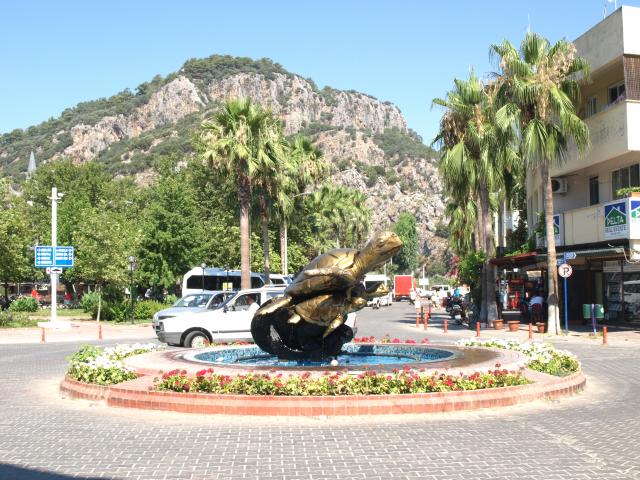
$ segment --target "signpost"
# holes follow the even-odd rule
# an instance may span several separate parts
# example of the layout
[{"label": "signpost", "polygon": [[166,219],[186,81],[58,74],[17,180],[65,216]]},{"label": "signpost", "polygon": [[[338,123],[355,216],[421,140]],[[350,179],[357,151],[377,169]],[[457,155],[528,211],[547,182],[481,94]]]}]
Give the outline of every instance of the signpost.
[{"label": "signpost", "polygon": [[576,256],[575,252],[565,252],[563,255],[563,260],[562,264],[558,268],[558,274],[563,278],[564,294],[564,302],[565,324],[565,333],[567,337],[569,335],[568,324],[568,296],[567,279],[572,275],[573,271],[572,267],[565,262],[570,259],[575,259]]},{"label": "signpost", "polygon": [[74,251],[72,246],[57,246],[57,202],[62,198],[63,194],[59,193],[56,187],[52,187],[51,194],[51,241],[52,245],[48,246],[35,246],[35,268],[46,268],[51,280],[51,316],[49,322],[38,322],[39,327],[58,328],[70,328],[69,322],[58,322],[57,317],[57,284],[58,276],[62,271],[63,268],[68,268],[73,266]]}]

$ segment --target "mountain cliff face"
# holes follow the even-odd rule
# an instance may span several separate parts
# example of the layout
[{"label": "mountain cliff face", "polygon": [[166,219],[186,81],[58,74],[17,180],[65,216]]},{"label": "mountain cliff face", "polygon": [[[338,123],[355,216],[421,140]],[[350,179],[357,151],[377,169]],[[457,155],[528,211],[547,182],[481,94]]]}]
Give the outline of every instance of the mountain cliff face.
[{"label": "mountain cliff face", "polygon": [[447,241],[434,233],[444,211],[441,185],[432,151],[409,129],[399,109],[394,105],[354,91],[340,91],[326,87],[320,91],[312,81],[290,73],[270,61],[214,56],[200,60],[190,60],[175,74],[140,85],[135,92],[124,91],[112,98],[83,103],[64,112],[61,116],[25,130],[17,130],[0,136],[0,176],[19,176],[25,171],[30,150],[34,150],[39,163],[67,157],[75,162],[100,161],[116,175],[134,174],[142,184],[146,181],[150,164],[155,156],[170,153],[193,155],[191,136],[201,122],[215,110],[225,98],[249,96],[259,103],[269,107],[284,121],[286,135],[300,132],[312,137],[332,166],[334,181],[366,192],[373,215],[374,228],[383,228],[395,221],[402,211],[416,214],[422,244],[425,252],[441,257]]}]

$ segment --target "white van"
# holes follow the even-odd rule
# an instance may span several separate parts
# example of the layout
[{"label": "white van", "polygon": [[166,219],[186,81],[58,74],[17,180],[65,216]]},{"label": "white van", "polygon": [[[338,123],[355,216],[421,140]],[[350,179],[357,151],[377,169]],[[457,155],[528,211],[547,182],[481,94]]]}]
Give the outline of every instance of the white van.
[{"label": "white van", "polygon": [[[212,267],[205,267],[203,279],[203,267],[194,267],[184,275],[182,283],[182,296],[195,293],[210,292],[224,290],[239,290],[241,282],[241,274],[240,270],[228,270]],[[251,272],[251,288],[259,288],[265,285],[264,277],[262,274]]]},{"label": "white van", "polygon": [[219,308],[202,311],[182,314],[160,320],[154,326],[157,337],[161,342],[191,348],[200,348],[213,341],[252,340],[251,325],[253,313],[248,310],[253,299],[260,306],[270,299],[284,294],[284,287],[266,287],[265,288],[242,290],[237,292],[225,301]]},{"label": "white van", "polygon": [[[249,308],[252,302],[249,297],[261,306],[270,299],[284,295],[284,288],[272,287],[263,287],[265,288],[241,290],[230,297],[222,306],[215,309],[192,313],[187,313],[170,318],[160,319],[154,325],[154,329],[159,340],[170,345],[175,345],[190,348],[201,348],[215,341],[225,342],[238,340],[252,341],[251,324],[254,314]],[[353,312],[348,314],[345,324],[352,328],[354,336],[357,331],[356,324],[356,314]]]},{"label": "white van", "polygon": [[[390,280],[386,275],[382,274],[367,274],[364,278],[363,283],[366,288],[370,286],[375,283],[383,283],[387,288]],[[380,306],[390,306],[392,303],[393,295],[390,291],[386,296],[378,297],[368,301],[367,305],[375,307]]]}]

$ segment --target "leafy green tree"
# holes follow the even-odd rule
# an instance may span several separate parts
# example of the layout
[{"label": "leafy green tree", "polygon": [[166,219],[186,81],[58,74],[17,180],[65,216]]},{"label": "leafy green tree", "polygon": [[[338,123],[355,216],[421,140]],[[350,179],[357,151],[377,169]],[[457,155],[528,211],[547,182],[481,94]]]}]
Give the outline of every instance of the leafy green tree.
[{"label": "leafy green tree", "polygon": [[33,237],[24,210],[20,208],[20,203],[17,199],[9,197],[9,183],[1,180],[0,181],[0,280],[5,286],[5,297],[7,292],[7,283],[12,282],[17,282],[33,277],[33,251],[29,250]]},{"label": "leafy green tree", "polygon": [[519,127],[522,153],[528,169],[540,169],[544,193],[547,251],[549,333],[556,334],[560,331],[557,292],[556,249],[553,224],[553,199],[550,170],[551,165],[562,160],[567,149],[568,142],[572,140],[580,151],[586,149],[590,142],[588,126],[577,116],[576,107],[580,98],[580,81],[589,76],[590,68],[586,59],[576,56],[576,46],[565,40],[561,40],[552,45],[546,38],[534,33],[527,33],[518,50],[508,40],[491,46],[491,52],[498,58],[501,71],[502,97],[510,110],[519,116]]},{"label": "leafy green tree", "polygon": [[253,187],[257,176],[264,172],[274,168],[274,159],[278,156],[277,152],[279,140],[278,132],[274,128],[273,116],[271,112],[256,105],[248,98],[227,100],[211,120],[203,124],[199,141],[201,157],[222,175],[228,176],[234,180],[240,212],[241,288],[250,288],[250,213]]},{"label": "leafy green tree", "polygon": [[137,278],[149,285],[157,285],[171,290],[175,287],[177,279],[201,259],[201,243],[206,235],[203,222],[198,210],[191,185],[187,180],[185,170],[176,174],[174,161],[158,168],[159,172],[158,180],[143,193],[146,206],[141,215],[142,234],[137,256],[139,260],[139,268]]},{"label": "leafy green tree", "polygon": [[403,243],[403,247],[399,254],[393,258],[393,262],[397,265],[400,272],[409,273],[415,272],[418,267],[418,252],[419,248],[416,217],[409,213],[405,212],[400,214],[396,222],[393,227],[393,231],[398,234]]},{"label": "leafy green tree", "polygon": [[[72,242],[75,248],[74,267],[65,272],[65,277],[73,281],[83,280],[87,283],[95,283],[100,294],[104,286],[108,284],[117,287],[124,287],[128,282],[128,257],[136,252],[140,237],[139,232],[132,223],[126,221],[120,213],[94,208],[87,208],[81,212],[83,220],[74,232]],[[99,306],[97,320],[101,319]]]}]

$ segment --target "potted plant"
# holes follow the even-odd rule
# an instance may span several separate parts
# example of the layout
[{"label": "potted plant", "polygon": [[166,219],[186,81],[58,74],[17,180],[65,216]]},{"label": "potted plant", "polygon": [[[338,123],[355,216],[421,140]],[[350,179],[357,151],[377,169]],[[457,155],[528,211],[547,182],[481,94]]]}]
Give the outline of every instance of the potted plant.
[{"label": "potted plant", "polygon": [[508,321],[509,332],[510,331],[515,332],[519,331],[519,327],[520,321],[516,320],[512,321]]}]

